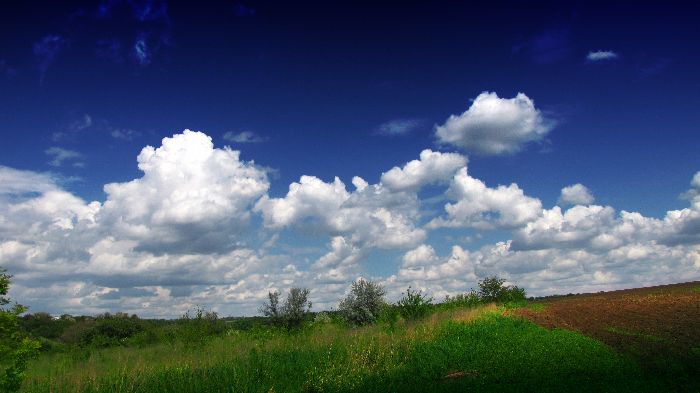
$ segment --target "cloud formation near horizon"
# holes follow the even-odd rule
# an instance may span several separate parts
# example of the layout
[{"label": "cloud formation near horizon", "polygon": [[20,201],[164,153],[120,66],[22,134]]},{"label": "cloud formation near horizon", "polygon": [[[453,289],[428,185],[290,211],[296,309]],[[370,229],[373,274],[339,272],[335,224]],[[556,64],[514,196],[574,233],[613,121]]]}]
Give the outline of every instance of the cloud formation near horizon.
[{"label": "cloud formation near horizon", "polygon": [[[366,263],[383,263],[388,274],[372,277],[386,286],[393,300],[408,286],[428,290],[437,298],[474,288],[479,279],[495,273],[527,289],[530,295],[590,291],[700,279],[700,171],[692,179],[686,196],[690,206],[655,218],[594,204],[593,196],[580,184],[562,188],[561,206],[548,207],[517,185],[488,185],[467,170],[467,156],[424,149],[416,159],[384,171],[374,185],[355,175],[349,188],[338,176],[329,182],[309,174],[290,184],[285,195],[273,197],[265,168],[241,160],[239,151],[215,147],[209,135],[188,130],[163,140],[160,147],[145,146],[136,160],[143,175],[131,181],[105,184],[106,200],[87,202],[65,190],[52,175],[0,167],[0,258],[14,276],[13,298],[31,306],[33,311],[82,314],[120,310],[145,316],[173,317],[198,304],[226,314],[253,314],[269,290],[285,290],[292,286],[309,286],[318,309],[334,307],[355,278],[367,276]],[[475,246],[450,239],[474,233],[491,233],[503,240]],[[425,188],[439,192],[447,202],[437,212],[425,209]],[[290,236],[326,244],[326,251],[308,251],[299,243],[284,244]],[[396,258],[372,258],[379,252]]]}]

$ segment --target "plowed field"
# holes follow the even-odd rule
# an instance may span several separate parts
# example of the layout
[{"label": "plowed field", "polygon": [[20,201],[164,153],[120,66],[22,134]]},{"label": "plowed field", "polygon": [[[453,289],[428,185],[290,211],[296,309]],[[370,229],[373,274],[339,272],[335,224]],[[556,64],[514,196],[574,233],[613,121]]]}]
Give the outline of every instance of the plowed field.
[{"label": "plowed field", "polygon": [[516,313],[546,328],[561,328],[577,331],[583,334],[600,340],[620,352],[638,359],[647,370],[652,372],[673,373],[680,372],[684,375],[691,375],[696,372],[700,375],[700,282],[687,283],[563,297],[540,300],[531,303],[529,307],[517,310]]}]

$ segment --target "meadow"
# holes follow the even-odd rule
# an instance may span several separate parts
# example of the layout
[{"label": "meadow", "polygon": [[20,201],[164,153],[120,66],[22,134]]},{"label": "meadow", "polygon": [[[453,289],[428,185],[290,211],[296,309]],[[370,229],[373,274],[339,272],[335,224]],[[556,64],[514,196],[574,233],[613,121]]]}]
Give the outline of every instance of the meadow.
[{"label": "meadow", "polygon": [[[639,353],[645,342],[670,343],[669,338],[653,341],[645,334],[630,335],[630,326],[605,330],[611,335],[635,338],[637,343],[627,349],[606,343],[587,330],[565,323],[566,317],[562,310],[574,310],[577,303],[582,311],[591,297],[575,297],[497,304],[447,302],[432,305],[416,318],[382,317],[374,324],[352,327],[337,314],[321,313],[309,316],[295,329],[269,325],[267,318],[224,322],[202,312],[178,325],[162,323],[117,345],[74,345],[48,350],[29,364],[21,392],[420,392],[493,391],[514,392],[625,392],[700,391],[700,380],[693,373],[698,367],[684,367],[682,362],[700,360],[700,353],[693,355],[692,345],[700,344],[693,324],[680,326],[687,334],[682,338],[692,346],[680,359],[671,344],[668,351],[658,351],[654,368],[648,367],[648,352]],[[700,294],[694,285],[668,295],[683,298],[688,294]],[[663,299],[663,290],[641,294],[642,298]],[[162,336],[145,341],[144,336],[158,331]],[[692,311],[696,305],[691,302],[687,305]],[[646,331],[637,323],[637,331]]]}]

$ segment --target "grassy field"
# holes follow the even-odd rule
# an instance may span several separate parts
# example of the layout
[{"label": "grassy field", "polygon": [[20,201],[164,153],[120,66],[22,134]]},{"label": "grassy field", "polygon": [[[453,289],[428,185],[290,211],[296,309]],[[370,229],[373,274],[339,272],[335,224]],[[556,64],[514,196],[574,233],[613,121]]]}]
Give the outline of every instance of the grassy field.
[{"label": "grassy field", "polygon": [[62,353],[46,354],[32,363],[22,391],[27,392],[375,392],[399,391],[412,392],[437,391],[612,391],[616,392],[667,391],[676,389],[672,381],[646,374],[634,359],[617,353],[600,342],[569,330],[543,328],[523,318],[512,315],[512,310],[492,305],[438,312],[420,321],[389,326],[381,324],[355,329],[329,323],[315,324],[295,333],[266,329],[243,331],[231,330],[224,336],[212,338],[203,344],[189,345],[185,343],[159,344],[138,348],[120,347]]}]

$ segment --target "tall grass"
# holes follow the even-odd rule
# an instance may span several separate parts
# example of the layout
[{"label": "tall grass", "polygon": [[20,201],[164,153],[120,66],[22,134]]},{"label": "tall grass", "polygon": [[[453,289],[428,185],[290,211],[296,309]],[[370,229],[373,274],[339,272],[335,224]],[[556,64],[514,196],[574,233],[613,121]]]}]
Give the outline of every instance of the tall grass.
[{"label": "tall grass", "polygon": [[108,348],[83,352],[48,354],[33,363],[23,387],[24,392],[338,392],[507,391],[642,391],[659,388],[643,382],[638,367],[632,362],[617,355],[600,343],[575,333],[561,330],[548,331],[522,319],[504,316],[504,309],[491,306],[441,311],[419,321],[402,321],[391,327],[381,324],[354,329],[327,323],[315,324],[294,333],[275,330],[231,331],[225,336],[214,338],[197,346],[188,346],[181,343],[159,344],[142,348]]}]

